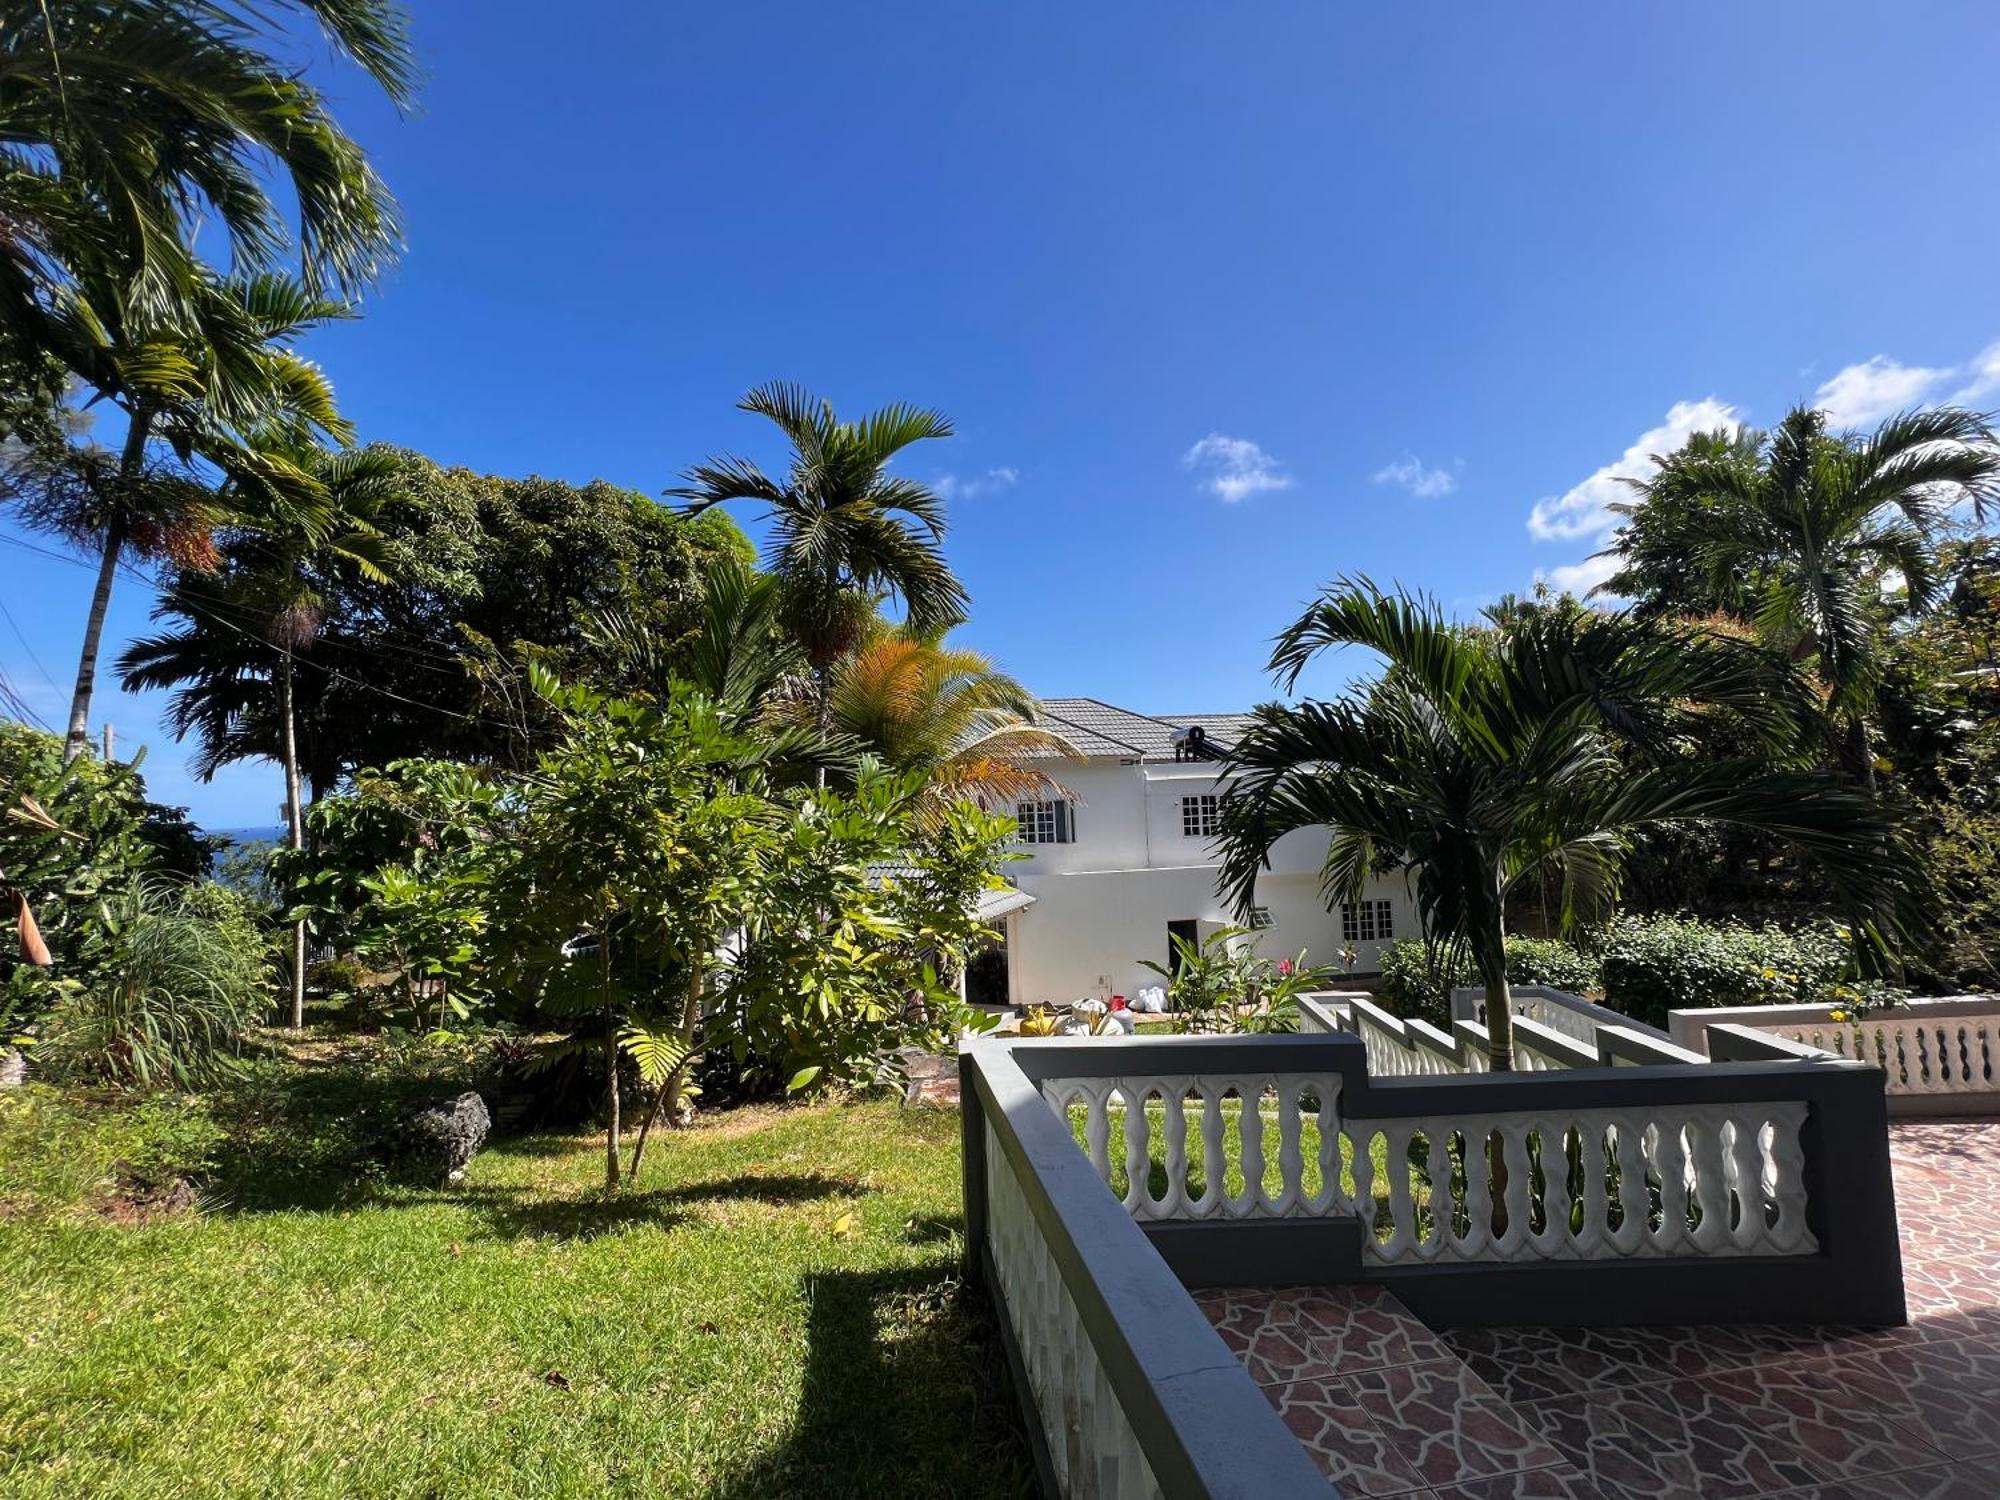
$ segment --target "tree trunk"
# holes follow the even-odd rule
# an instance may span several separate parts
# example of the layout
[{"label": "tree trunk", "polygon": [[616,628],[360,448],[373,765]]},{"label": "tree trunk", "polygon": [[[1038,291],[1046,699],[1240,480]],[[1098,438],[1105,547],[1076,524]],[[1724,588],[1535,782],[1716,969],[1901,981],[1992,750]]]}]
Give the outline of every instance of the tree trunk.
[{"label": "tree trunk", "polygon": [[[104,537],[100,565],[81,649],[62,761],[67,766],[88,748],[90,717],[98,652],[117,568],[128,533],[121,520],[108,526]],[[132,478],[142,467],[151,418],[143,409],[132,413],[118,471],[121,481]]]},{"label": "tree trunk", "polygon": [[618,1074],[618,1039],[611,998],[608,920],[600,918],[598,935],[601,1001],[604,1025],[604,1058],[607,1069],[606,1098],[607,1123],[606,1164],[606,1191],[616,1190],[620,1182],[621,1121],[620,1117],[621,1101]]},{"label": "tree trunk", "polygon": [[1871,797],[1877,794],[1877,780],[1868,727],[1864,718],[1858,713],[1850,718],[1846,734],[1846,754],[1854,775]]},{"label": "tree trunk", "polygon": [[704,965],[699,958],[694,963],[682,1017],[677,1033],[690,1052],[662,1084],[653,1099],[639,1131],[629,1175],[635,1183],[638,1179],[648,1137],[657,1118],[664,1108],[670,1124],[677,1122],[686,1080],[695,1060],[691,1049],[701,1016],[701,1000],[704,984]]},{"label": "tree trunk", "polygon": [[1498,958],[1483,948],[1478,960],[1485,997],[1491,1071],[1498,1073],[1514,1071],[1514,1048],[1511,1008],[1511,991],[1506,972],[1504,944],[1503,939],[1498,945]]},{"label": "tree trunk", "polygon": [[[288,649],[281,657],[279,668],[282,745],[286,790],[287,839],[289,848],[296,852],[304,849],[301,785],[296,738],[294,694],[294,658]],[[290,1024],[294,1031],[303,1030],[306,983],[307,929],[305,920],[301,917],[293,925]]]},{"label": "tree trunk", "polygon": [[705,966],[703,958],[697,957],[690,966],[692,970],[678,1032],[678,1037],[689,1053],[670,1075],[666,1083],[665,1102],[670,1122],[678,1119],[687,1078],[696,1059],[693,1050],[702,1015],[702,1001],[705,984]]},{"label": "tree trunk", "polygon": [[[1489,1041],[1489,1068],[1495,1074],[1512,1073],[1515,1063],[1511,1005],[1511,988],[1506,974],[1504,932],[1491,944],[1481,944],[1476,960],[1484,989],[1486,1019]],[[1508,1171],[1500,1132],[1489,1133],[1484,1142],[1485,1166],[1490,1182],[1490,1200],[1493,1206],[1493,1232],[1497,1235],[1507,1231],[1506,1194]],[[1469,1140],[1465,1168],[1468,1174],[1476,1170]]]}]

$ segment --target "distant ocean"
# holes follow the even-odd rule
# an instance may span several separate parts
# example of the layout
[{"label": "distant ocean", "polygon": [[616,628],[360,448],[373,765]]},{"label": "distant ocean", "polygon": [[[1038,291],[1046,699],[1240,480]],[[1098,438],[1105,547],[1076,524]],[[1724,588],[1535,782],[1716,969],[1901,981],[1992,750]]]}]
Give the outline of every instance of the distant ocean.
[{"label": "distant ocean", "polygon": [[239,846],[262,842],[275,843],[282,840],[286,832],[284,824],[245,828],[203,829],[204,834],[214,837],[226,838]]}]

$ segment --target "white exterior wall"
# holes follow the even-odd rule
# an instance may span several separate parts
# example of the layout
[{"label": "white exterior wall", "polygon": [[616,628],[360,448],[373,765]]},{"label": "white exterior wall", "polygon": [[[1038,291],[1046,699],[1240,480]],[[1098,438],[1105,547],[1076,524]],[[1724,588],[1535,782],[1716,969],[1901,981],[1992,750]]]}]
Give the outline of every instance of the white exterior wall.
[{"label": "white exterior wall", "polygon": [[[1167,963],[1169,921],[1194,920],[1202,936],[1234,920],[1216,891],[1217,858],[1209,840],[1184,835],[1180,798],[1216,790],[1213,766],[1097,759],[1064,762],[1054,774],[1075,799],[1075,843],[1020,845],[1024,858],[1006,871],[1035,902],[1007,919],[1009,994],[1015,1005],[1132,994],[1145,984],[1164,982],[1140,962]],[[1249,938],[1267,958],[1293,957],[1304,947],[1311,962],[1338,966],[1342,944],[1339,913],[1327,911],[1318,894],[1317,877],[1326,849],[1325,835],[1304,829],[1281,840],[1273,851],[1272,869],[1258,880],[1256,903],[1268,907],[1274,924]],[[1374,883],[1370,896],[1395,902],[1395,937],[1416,936],[1416,917],[1400,877]],[[1381,944],[1357,944],[1355,973],[1375,972]]]}]

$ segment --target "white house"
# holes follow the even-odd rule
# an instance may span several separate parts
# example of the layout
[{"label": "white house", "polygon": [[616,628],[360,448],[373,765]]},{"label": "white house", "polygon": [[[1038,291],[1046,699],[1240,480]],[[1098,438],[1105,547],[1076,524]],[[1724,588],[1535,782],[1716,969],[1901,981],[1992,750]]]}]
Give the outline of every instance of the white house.
[{"label": "white house", "polygon": [[[1045,767],[1064,791],[1017,807],[1021,859],[1005,871],[1018,890],[990,896],[981,909],[1004,933],[1008,1002],[1018,1005],[1127,994],[1159,979],[1141,961],[1171,964],[1170,933],[1198,940],[1235,921],[1217,890],[1218,766],[1213,760],[1176,758],[1176,740],[1198,729],[1212,749],[1225,748],[1248,725],[1247,715],[1147,716],[1086,698],[1057,698],[1041,701],[1047,727],[1076,747],[1078,755],[1050,758]],[[1318,876],[1328,845],[1324,830],[1300,830],[1279,841],[1255,891],[1255,945],[1274,960],[1307,949],[1310,962],[1339,965],[1344,947],[1355,949],[1354,973],[1374,973],[1387,940],[1418,935],[1416,914],[1401,876],[1376,880],[1363,901],[1329,912],[1319,896]]]}]

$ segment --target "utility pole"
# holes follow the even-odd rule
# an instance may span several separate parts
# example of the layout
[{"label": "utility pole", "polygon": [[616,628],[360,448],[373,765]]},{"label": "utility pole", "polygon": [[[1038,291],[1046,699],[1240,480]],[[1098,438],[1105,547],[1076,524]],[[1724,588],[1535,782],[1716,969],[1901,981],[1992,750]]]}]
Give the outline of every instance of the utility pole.
[{"label": "utility pole", "polygon": [[105,765],[109,766],[113,762],[114,732],[113,727],[110,721],[106,721],[102,727],[102,754]]}]

